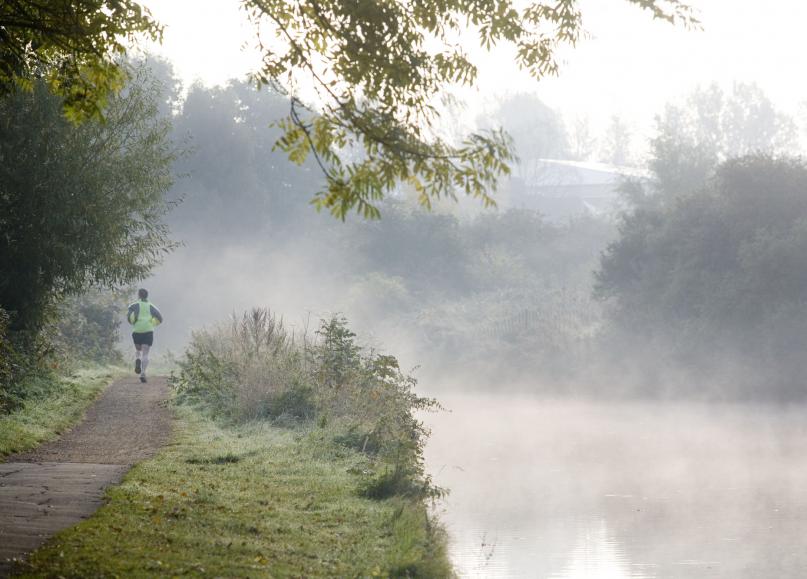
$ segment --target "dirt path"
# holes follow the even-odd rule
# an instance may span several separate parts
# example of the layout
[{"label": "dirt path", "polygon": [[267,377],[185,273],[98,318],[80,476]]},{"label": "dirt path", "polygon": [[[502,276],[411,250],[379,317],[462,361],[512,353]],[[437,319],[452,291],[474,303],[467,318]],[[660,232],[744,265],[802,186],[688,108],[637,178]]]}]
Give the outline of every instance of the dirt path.
[{"label": "dirt path", "polygon": [[110,386],[104,394],[88,411],[84,421],[55,441],[45,444],[33,451],[9,457],[7,462],[0,464],[0,577],[9,574],[12,559],[21,557],[40,546],[47,538],[91,515],[103,503],[103,491],[108,485],[118,483],[132,465],[154,454],[168,439],[171,429],[171,416],[165,405],[168,394],[168,386],[164,378],[153,378],[145,385],[134,377],[120,380]]}]

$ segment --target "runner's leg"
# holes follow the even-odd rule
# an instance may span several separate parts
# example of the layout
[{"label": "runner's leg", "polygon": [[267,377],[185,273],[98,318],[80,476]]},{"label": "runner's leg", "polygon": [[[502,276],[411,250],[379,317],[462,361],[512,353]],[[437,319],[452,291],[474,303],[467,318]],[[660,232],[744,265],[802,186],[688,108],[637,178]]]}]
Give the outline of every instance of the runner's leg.
[{"label": "runner's leg", "polygon": [[140,355],[142,366],[141,376],[145,376],[147,367],[149,362],[149,356],[148,358],[150,347],[148,344],[141,345]]},{"label": "runner's leg", "polygon": [[140,374],[142,370],[141,365],[141,344],[136,343],[135,346],[136,352],[135,369],[135,373]]}]

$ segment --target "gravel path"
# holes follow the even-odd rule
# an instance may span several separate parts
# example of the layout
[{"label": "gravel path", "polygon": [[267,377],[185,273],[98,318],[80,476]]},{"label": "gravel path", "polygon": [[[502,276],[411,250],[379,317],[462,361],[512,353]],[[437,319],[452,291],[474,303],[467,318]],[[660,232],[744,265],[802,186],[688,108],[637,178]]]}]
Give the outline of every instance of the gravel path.
[{"label": "gravel path", "polygon": [[7,462],[0,464],[0,578],[10,572],[12,559],[18,559],[39,546],[49,537],[91,515],[103,502],[104,489],[111,484],[117,484],[133,464],[151,456],[167,441],[171,431],[171,417],[166,405],[169,389],[164,378],[153,378],[145,385],[135,377],[116,381],[88,411],[84,421],[55,441],[43,445],[31,452],[10,456]]}]

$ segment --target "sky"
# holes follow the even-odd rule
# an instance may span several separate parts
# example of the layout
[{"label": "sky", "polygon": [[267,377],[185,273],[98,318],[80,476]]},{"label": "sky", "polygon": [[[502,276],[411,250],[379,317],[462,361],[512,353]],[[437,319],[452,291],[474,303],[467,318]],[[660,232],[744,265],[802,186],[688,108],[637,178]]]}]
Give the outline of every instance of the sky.
[{"label": "sky", "polygon": [[[579,118],[588,118],[594,133],[602,132],[614,114],[631,123],[637,134],[650,134],[654,115],[661,111],[666,102],[680,100],[697,86],[715,82],[729,88],[733,82],[757,82],[780,109],[795,116],[801,113],[801,104],[807,100],[807,36],[802,33],[807,16],[807,3],[790,0],[690,0],[702,23],[702,30],[690,30],[652,19],[650,14],[624,0],[581,0],[587,37],[575,47],[563,51],[560,76],[536,82],[517,70],[506,50],[481,55],[481,73],[477,86],[463,92],[474,116],[492,108],[497,99],[512,93],[534,92],[545,102],[562,113],[568,124]],[[229,78],[242,78],[260,62],[256,52],[244,47],[253,40],[253,30],[237,0],[145,0],[155,17],[166,26],[163,45],[148,48],[171,60],[187,87],[195,81],[210,85],[225,83]]]}]

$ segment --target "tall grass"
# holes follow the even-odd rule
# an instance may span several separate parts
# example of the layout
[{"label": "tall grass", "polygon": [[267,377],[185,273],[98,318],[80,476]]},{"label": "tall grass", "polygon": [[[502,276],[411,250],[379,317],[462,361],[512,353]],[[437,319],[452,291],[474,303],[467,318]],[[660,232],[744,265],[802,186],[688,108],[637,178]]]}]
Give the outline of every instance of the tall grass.
[{"label": "tall grass", "polygon": [[304,383],[305,363],[303,354],[278,320],[266,309],[254,309],[239,318],[233,317],[229,322],[218,324],[211,328],[195,332],[180,364],[181,372],[176,386],[183,396],[200,399],[207,403],[214,414],[241,421],[285,415],[295,417],[309,417],[312,411],[312,404]]},{"label": "tall grass", "polygon": [[268,309],[256,308],[228,321],[194,333],[179,367],[180,373],[173,381],[180,400],[201,402],[214,415],[237,423],[265,419],[284,424],[315,424],[331,433],[333,441],[371,456],[376,460],[376,474],[363,487],[364,494],[376,498],[403,495],[415,497],[438,496],[443,492],[432,485],[423,465],[423,449],[429,432],[415,416],[416,411],[439,408],[437,401],[415,395],[416,379],[402,372],[396,358],[361,347],[343,317],[322,320],[314,334],[292,335]]}]

